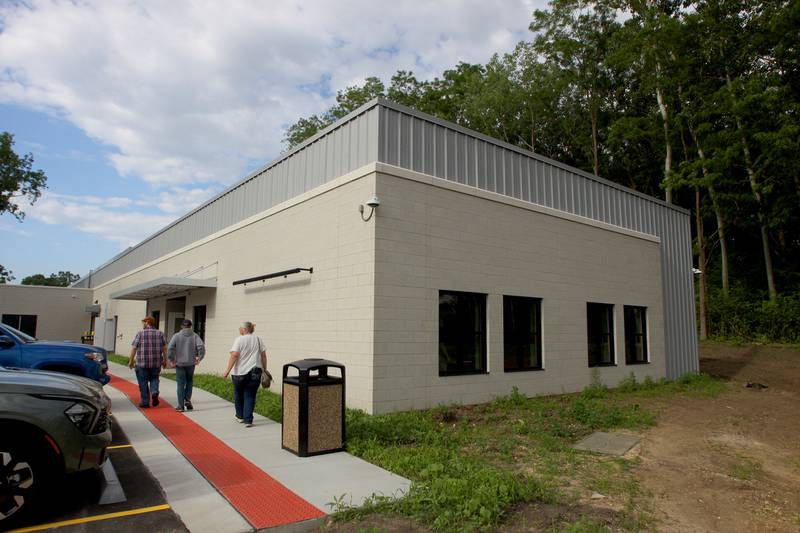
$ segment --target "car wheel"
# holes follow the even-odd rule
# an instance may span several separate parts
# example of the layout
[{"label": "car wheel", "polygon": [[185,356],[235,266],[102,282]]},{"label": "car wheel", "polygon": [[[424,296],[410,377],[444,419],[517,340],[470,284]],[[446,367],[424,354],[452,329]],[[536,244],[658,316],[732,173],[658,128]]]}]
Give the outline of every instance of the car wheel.
[{"label": "car wheel", "polygon": [[44,476],[40,465],[44,467],[44,461],[29,447],[18,445],[8,445],[0,444],[0,527],[4,528],[9,525],[17,522],[30,512],[34,506],[44,481]]}]

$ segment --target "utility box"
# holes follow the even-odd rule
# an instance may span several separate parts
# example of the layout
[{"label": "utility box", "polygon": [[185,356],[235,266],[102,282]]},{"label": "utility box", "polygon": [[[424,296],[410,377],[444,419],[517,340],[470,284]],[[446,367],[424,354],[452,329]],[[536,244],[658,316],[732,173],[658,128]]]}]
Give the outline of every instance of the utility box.
[{"label": "utility box", "polygon": [[[345,366],[327,359],[311,358],[292,362],[283,366],[282,393],[282,448],[303,457],[335,452],[343,450],[345,439]],[[329,369],[338,369],[339,376],[329,375]],[[289,372],[293,367],[299,373],[290,377]]]}]

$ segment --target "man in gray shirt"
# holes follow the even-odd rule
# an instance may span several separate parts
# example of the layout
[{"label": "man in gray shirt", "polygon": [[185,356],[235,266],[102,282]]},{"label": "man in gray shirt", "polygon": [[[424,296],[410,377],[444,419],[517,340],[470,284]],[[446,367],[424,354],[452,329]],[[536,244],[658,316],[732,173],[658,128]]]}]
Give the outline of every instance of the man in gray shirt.
[{"label": "man in gray shirt", "polygon": [[191,400],[193,385],[193,376],[195,367],[203,358],[205,354],[205,349],[202,339],[193,331],[191,320],[185,319],[182,323],[182,329],[171,338],[168,348],[168,359],[176,369],[176,373],[178,404],[175,411],[193,410]]}]

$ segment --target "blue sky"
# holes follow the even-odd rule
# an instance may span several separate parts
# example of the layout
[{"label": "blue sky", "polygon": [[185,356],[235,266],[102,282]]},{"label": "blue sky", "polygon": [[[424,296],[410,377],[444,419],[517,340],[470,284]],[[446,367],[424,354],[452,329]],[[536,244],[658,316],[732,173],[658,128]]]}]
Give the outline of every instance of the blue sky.
[{"label": "blue sky", "polygon": [[397,69],[412,70],[420,79],[432,78],[460,61],[486,62],[494,52],[505,53],[525,37],[533,9],[545,6],[541,0],[474,0],[380,4],[364,0],[275,2],[266,10],[262,1],[242,0],[236,2],[196,1],[75,2],[70,1],[0,2],[0,130],[14,133],[17,153],[33,153],[35,165],[48,175],[48,188],[35,206],[24,206],[27,216],[21,224],[8,214],[0,216],[0,264],[13,271],[17,283],[26,275],[67,270],[84,274],[160,228],[280,153],[285,126],[300,117],[323,111],[332,104],[336,91],[374,74],[387,81]]}]

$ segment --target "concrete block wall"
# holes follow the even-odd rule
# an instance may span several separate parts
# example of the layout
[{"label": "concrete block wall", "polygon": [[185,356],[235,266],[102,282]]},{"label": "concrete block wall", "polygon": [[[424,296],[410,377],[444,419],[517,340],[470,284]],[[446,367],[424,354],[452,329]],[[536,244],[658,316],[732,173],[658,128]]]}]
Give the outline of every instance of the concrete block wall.
[{"label": "concrete block wall", "polygon": [[[217,289],[199,289],[169,296],[186,298],[186,314],[191,318],[193,305],[207,305],[206,341],[207,355],[201,371],[220,373],[224,371],[239,324],[246,319],[256,323],[256,331],[267,343],[268,367],[277,379],[284,363],[307,357],[323,357],[343,363],[347,369],[347,405],[371,411],[373,390],[372,358],[373,348],[374,222],[363,222],[357,208],[374,194],[375,173],[352,173],[184,248],[98,287],[94,293],[109,316],[118,315],[119,353],[128,353],[131,341],[148,309],[144,302],[108,299],[110,294],[156,278],[198,271],[192,276],[217,278]],[[232,286],[233,281],[284,270],[295,267],[314,267],[313,274],[303,273],[246,285]],[[160,309],[162,330],[167,319],[164,298],[149,301],[149,310]]]},{"label": "concrete block wall", "polygon": [[80,342],[83,332],[90,329],[91,321],[91,314],[86,312],[85,307],[92,304],[92,290],[80,288],[56,287],[0,284],[0,314],[37,315],[37,338],[45,340]]},{"label": "concrete block wall", "polygon": [[[665,375],[663,312],[659,239],[575,217],[559,215],[549,210],[459,184],[448,183],[418,173],[398,170],[396,174],[378,173],[376,191],[382,202],[375,219],[375,321],[374,412],[383,412],[431,407],[443,403],[480,403],[510,392],[513,386],[528,395],[577,391],[590,384],[594,373],[607,385],[614,385],[630,374],[659,378]],[[487,294],[488,346],[488,374],[439,377],[438,363],[438,302],[440,289]],[[503,294],[542,298],[543,371],[504,373],[503,368]],[[588,367],[586,302],[614,303],[616,367]],[[625,365],[623,305],[647,307],[649,365]]]}]

